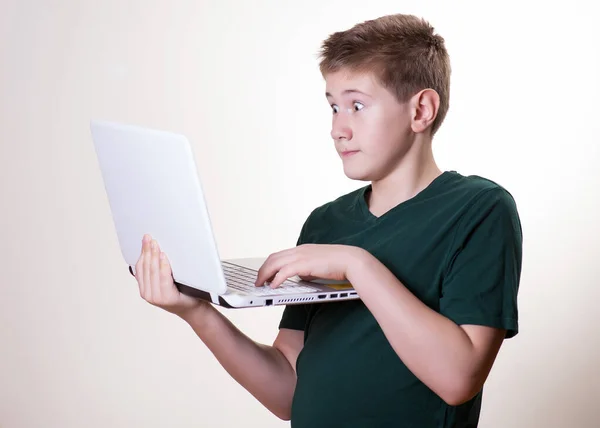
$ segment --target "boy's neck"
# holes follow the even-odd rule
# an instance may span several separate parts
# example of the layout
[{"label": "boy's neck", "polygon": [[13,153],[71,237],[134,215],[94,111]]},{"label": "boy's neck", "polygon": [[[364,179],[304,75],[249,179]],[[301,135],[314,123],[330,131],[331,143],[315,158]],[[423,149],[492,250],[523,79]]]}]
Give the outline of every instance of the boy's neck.
[{"label": "boy's neck", "polygon": [[436,164],[431,147],[431,139],[424,141],[415,141],[411,148],[392,172],[382,179],[371,183],[371,191],[368,196],[368,201],[369,210],[376,216],[380,216],[392,208],[414,197],[432,183],[442,172]]}]

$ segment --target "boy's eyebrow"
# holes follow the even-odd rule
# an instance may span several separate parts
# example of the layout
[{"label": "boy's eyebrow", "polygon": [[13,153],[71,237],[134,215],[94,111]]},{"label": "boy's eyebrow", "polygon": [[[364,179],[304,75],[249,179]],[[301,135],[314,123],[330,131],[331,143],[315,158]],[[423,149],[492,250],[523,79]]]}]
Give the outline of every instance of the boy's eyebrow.
[{"label": "boy's eyebrow", "polygon": [[[369,95],[357,89],[347,89],[342,92],[342,95],[353,94],[358,94],[370,97]],[[330,92],[326,92],[325,94],[327,98],[329,98],[333,97],[333,96]]]}]

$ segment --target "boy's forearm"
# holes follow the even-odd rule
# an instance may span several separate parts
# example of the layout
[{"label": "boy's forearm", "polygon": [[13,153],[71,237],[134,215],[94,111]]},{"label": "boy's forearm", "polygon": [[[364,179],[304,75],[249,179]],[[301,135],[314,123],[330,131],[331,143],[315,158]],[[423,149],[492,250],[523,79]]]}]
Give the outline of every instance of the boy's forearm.
[{"label": "boy's forearm", "polygon": [[269,410],[281,419],[289,419],[292,399],[296,384],[296,374],[289,362],[279,350],[274,347],[257,343],[245,335],[224,316],[212,306],[207,306],[181,317],[186,321],[214,355],[227,372]]},{"label": "boy's forearm", "polygon": [[447,318],[428,307],[415,296],[382,264],[372,256],[363,254],[353,263],[347,277],[357,290],[362,300],[374,316],[391,345],[401,359],[412,372],[443,399],[452,404],[459,404],[471,398],[481,388],[494,360],[482,358],[466,331]]}]

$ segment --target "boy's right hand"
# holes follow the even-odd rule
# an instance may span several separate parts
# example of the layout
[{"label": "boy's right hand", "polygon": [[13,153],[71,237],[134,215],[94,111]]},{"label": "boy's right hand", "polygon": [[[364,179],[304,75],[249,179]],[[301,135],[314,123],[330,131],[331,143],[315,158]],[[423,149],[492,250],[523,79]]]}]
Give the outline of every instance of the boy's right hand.
[{"label": "boy's right hand", "polygon": [[157,242],[148,235],[144,235],[141,254],[135,266],[135,276],[138,283],[140,294],[142,298],[151,304],[181,317],[193,310],[209,304],[207,302],[182,294],[177,288],[174,283],[170,264],[166,255],[161,251]]}]

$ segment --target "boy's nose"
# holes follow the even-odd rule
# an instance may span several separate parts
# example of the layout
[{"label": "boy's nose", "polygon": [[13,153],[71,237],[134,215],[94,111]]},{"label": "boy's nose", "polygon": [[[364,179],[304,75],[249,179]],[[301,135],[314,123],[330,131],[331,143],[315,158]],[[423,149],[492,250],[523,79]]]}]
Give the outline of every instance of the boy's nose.
[{"label": "boy's nose", "polygon": [[349,126],[340,124],[341,125],[335,125],[332,127],[331,136],[334,140],[334,141],[338,141],[339,140],[344,139],[348,141],[352,139],[352,131],[350,127]]}]

